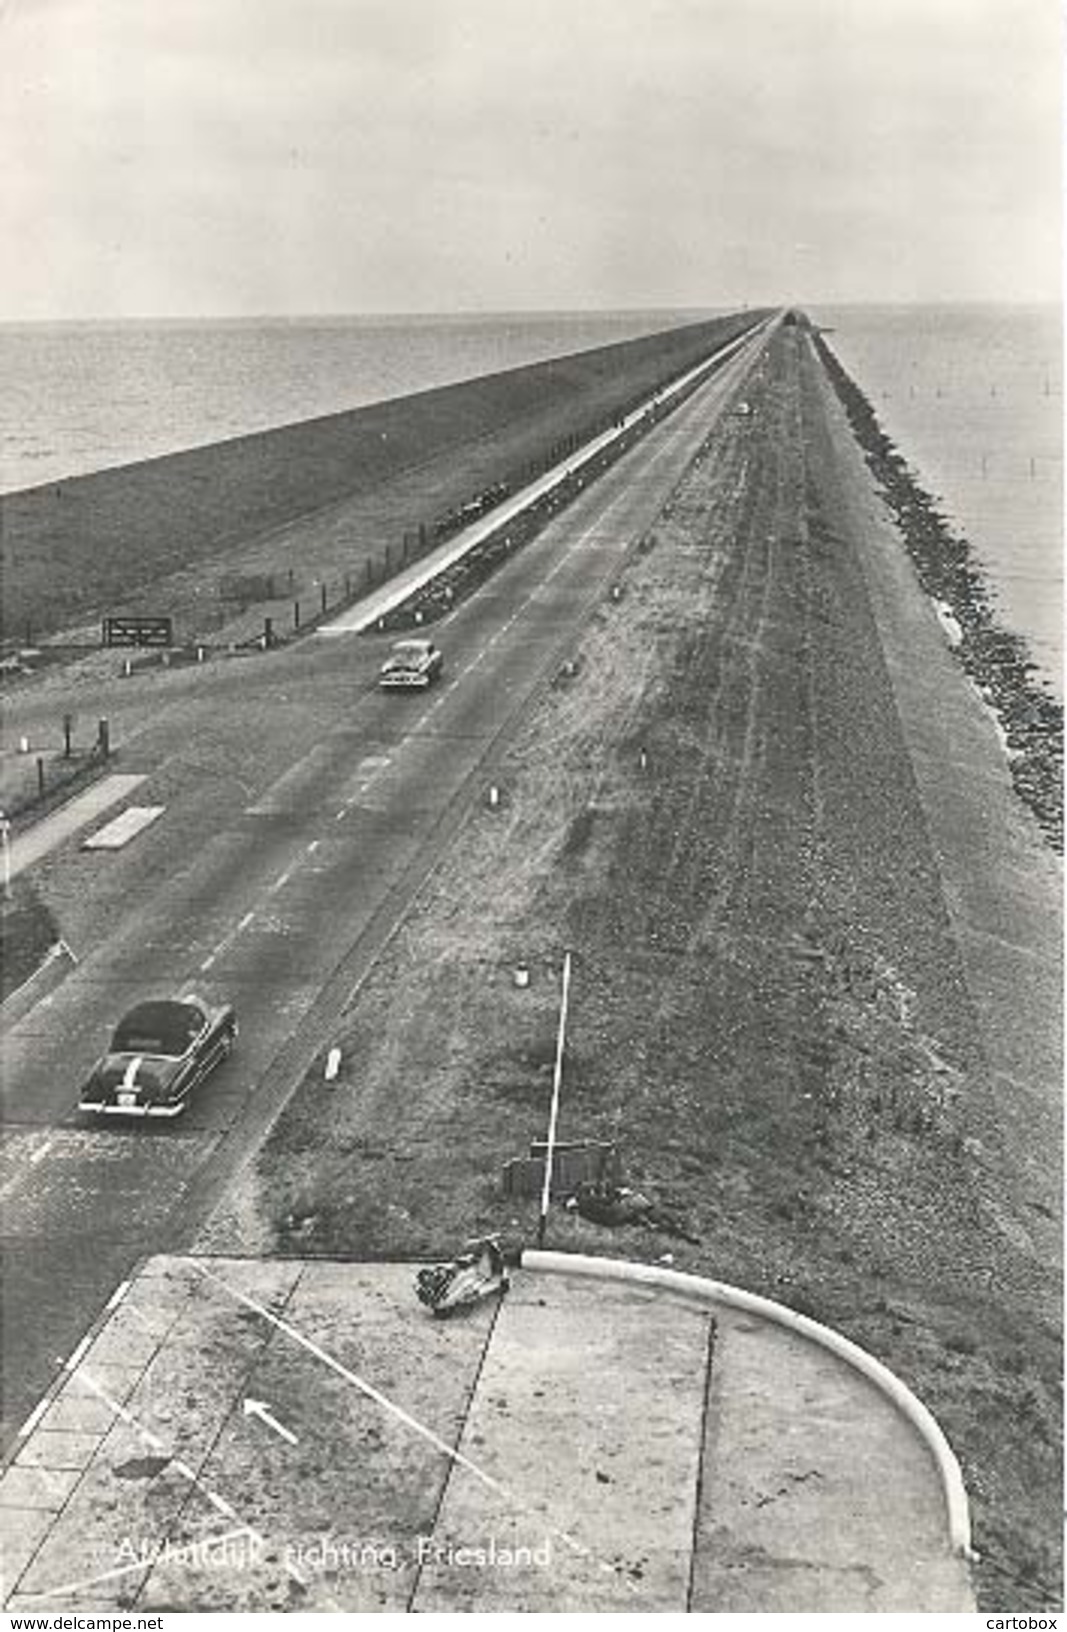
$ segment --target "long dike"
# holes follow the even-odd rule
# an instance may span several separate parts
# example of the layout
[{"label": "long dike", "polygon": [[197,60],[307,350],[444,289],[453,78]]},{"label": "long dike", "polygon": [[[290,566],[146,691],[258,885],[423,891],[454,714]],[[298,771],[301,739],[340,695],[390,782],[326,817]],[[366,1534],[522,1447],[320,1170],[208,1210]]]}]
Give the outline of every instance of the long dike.
[{"label": "long dike", "polygon": [[[202,560],[238,549],[252,539],[421,471],[433,480],[421,482],[428,504],[442,508],[471,496],[462,486],[462,468],[475,448],[499,477],[538,460],[545,461],[570,441],[589,438],[766,313],[745,312],[353,410],[0,496],[0,558],[5,586],[2,630],[10,638],[36,637],[63,626],[88,610],[124,601],[135,589]],[[461,483],[449,490],[450,460]],[[399,518],[396,544],[407,518]]]}]

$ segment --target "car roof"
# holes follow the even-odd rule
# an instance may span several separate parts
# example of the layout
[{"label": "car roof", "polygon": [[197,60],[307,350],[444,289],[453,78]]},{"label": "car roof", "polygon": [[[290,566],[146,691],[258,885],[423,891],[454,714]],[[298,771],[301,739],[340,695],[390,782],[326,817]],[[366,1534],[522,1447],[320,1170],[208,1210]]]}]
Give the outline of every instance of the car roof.
[{"label": "car roof", "polygon": [[187,1020],[195,1016],[203,1017],[205,1005],[198,999],[192,997],[177,999],[152,999],[141,1002],[126,1012],[120,1023],[124,1025],[132,1022],[149,1024],[153,1022]]},{"label": "car roof", "polygon": [[434,643],[426,637],[408,637],[394,643],[392,648],[393,652],[414,649],[423,650],[429,650]]}]

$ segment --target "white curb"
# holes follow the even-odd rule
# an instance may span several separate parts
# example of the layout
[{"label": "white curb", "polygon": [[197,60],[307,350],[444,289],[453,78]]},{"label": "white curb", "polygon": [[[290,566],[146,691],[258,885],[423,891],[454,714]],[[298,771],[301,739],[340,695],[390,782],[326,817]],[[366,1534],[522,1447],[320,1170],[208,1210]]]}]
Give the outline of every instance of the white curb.
[{"label": "white curb", "polygon": [[871,1381],[906,1417],[932,1454],[941,1482],[946,1504],[951,1552],[971,1563],[977,1556],[972,1549],[969,1504],[959,1464],[944,1434],[930,1411],[886,1366],[838,1332],[776,1302],[734,1286],[687,1273],[630,1261],[524,1248],[520,1266],[526,1270],[631,1282],[676,1293],[706,1303],[719,1303],[770,1320],[826,1348]]}]

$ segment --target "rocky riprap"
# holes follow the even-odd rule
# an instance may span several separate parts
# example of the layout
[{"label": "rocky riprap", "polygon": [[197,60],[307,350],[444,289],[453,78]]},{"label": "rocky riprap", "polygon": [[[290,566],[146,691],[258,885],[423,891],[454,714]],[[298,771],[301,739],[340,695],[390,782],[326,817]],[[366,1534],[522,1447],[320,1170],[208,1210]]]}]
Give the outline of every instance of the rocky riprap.
[{"label": "rocky riprap", "polygon": [[993,609],[989,588],[968,544],[938,511],[934,499],[918,484],[898,450],[880,426],[873,407],[820,335],[813,340],[885,501],[893,513],[923,588],[953,614],[962,635],[955,649],[963,667],[1003,727],[1015,790],[1030,808],[1055,850],[1063,851],[1063,708],[1035,677],[1037,668],[1022,637],[999,624]]}]

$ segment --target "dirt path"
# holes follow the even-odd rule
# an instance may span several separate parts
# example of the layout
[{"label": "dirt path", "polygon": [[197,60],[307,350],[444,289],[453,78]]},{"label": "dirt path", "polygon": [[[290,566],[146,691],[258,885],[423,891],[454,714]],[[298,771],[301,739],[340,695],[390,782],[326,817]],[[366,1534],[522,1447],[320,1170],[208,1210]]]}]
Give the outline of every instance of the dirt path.
[{"label": "dirt path", "polygon": [[[424,896],[360,995],[341,1040],[352,1066],[323,1119],[320,1085],[301,1090],[205,1242],[214,1251],[382,1255],[438,1252],[487,1227],[530,1233],[534,1210],[501,1197],[500,1165],[542,1134],[547,1113],[561,949],[575,950],[575,982],[561,1136],[617,1139],[629,1175],[682,1234],[600,1229],[559,1210],[550,1243],[653,1259],[670,1249],[676,1263],[772,1295],[844,1331],[893,1367],[937,1413],[963,1461],[975,1506],[985,1608],[1047,1607],[1058,1601],[1058,1279],[1035,1225],[1049,1204],[1017,1182],[1030,1160],[1018,1118],[1004,1114],[985,1050],[857,542],[841,497],[847,433],[828,416],[825,380],[801,332],[783,328],[749,394],[756,413],[722,423],[689,470],[624,579],[625,594],[592,619],[573,676],[546,694],[503,767],[504,809],[473,812]],[[532,970],[528,990],[512,983],[518,960]],[[969,864],[996,867],[987,850]]]}]

